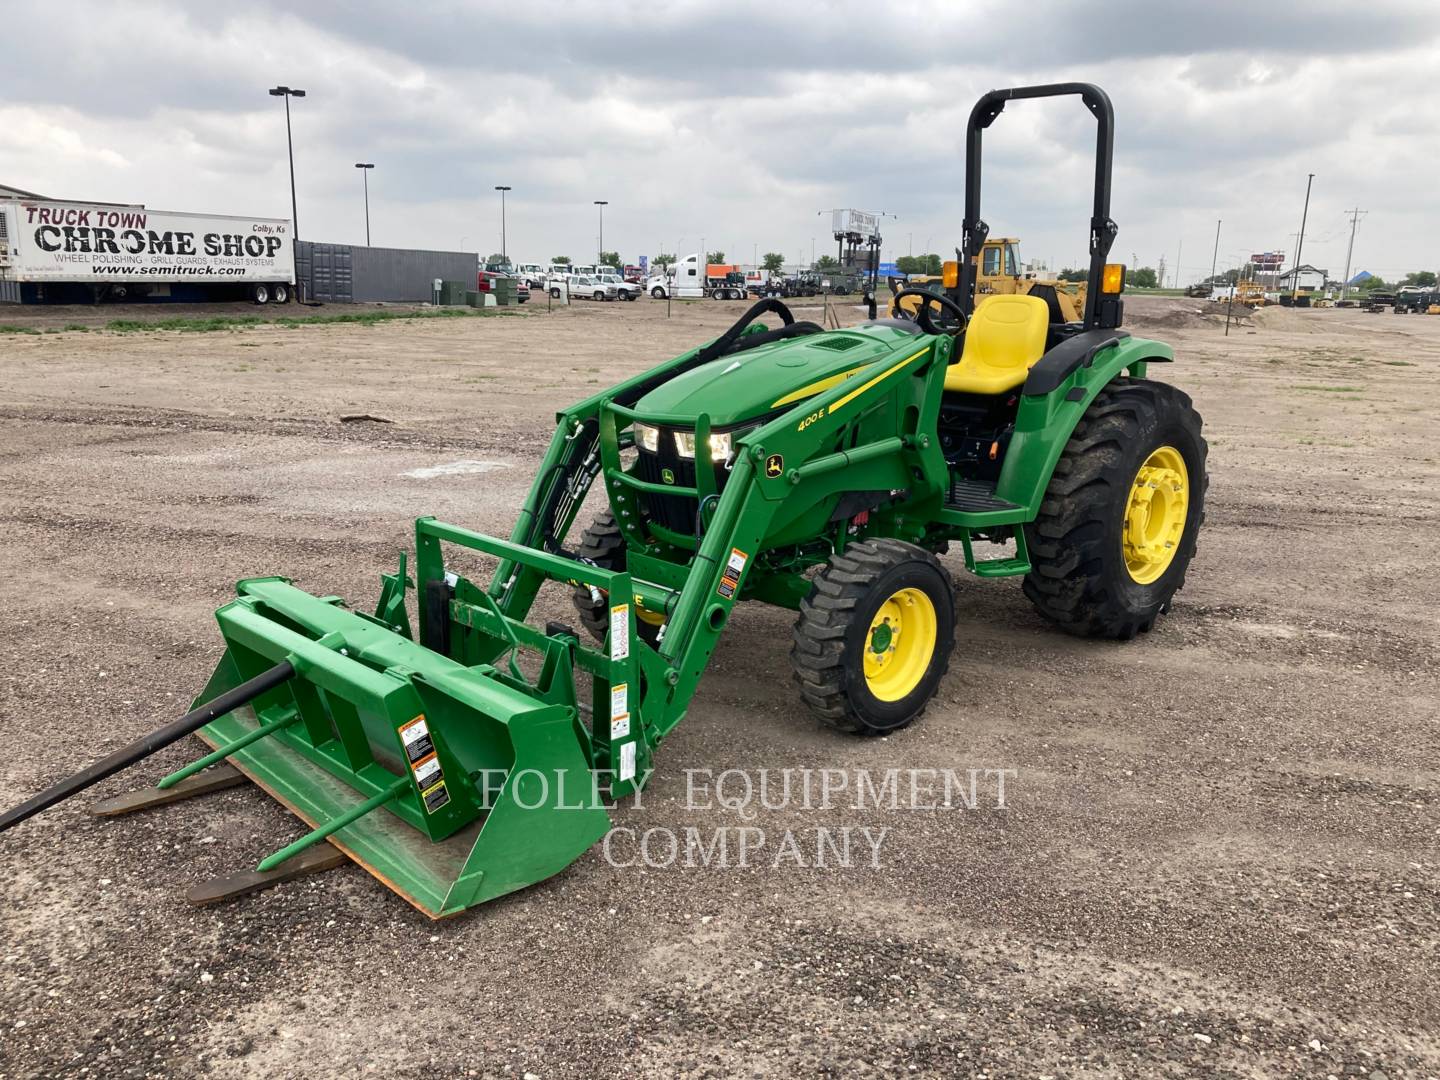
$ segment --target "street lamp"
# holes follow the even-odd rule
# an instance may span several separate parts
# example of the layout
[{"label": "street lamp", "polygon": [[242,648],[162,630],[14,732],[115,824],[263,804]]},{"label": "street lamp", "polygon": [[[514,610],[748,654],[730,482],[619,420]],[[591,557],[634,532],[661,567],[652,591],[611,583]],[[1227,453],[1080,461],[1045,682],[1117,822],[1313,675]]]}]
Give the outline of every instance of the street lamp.
[{"label": "street lamp", "polygon": [[355,163],[355,168],[362,170],[362,177],[364,181],[365,203],[366,243],[367,247],[371,246],[370,222],[368,208],[368,171],[375,167],[373,163]]},{"label": "street lamp", "polygon": [[595,200],[594,203],[599,209],[599,226],[598,245],[600,250],[597,254],[597,262],[603,255],[604,250],[603,245],[603,207],[609,203],[605,200]]},{"label": "street lamp", "polygon": [[496,185],[494,189],[501,193],[502,205],[502,259],[508,266],[508,255],[506,235],[505,206],[505,193],[512,189],[512,186],[500,185]]},{"label": "street lamp", "polygon": [[298,240],[298,211],[295,190],[294,165],[289,102],[290,97],[306,97],[306,91],[285,86],[278,86],[268,90],[270,96],[284,97],[287,132],[287,147],[289,159],[290,182],[292,198],[292,239]]}]

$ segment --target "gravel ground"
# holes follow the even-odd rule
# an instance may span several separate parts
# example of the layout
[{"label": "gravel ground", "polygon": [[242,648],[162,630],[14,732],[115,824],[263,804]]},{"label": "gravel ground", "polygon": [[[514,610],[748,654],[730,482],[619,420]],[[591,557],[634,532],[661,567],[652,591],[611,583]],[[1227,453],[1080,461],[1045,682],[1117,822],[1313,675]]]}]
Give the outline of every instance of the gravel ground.
[{"label": "gravel ground", "polygon": [[[798,705],[788,674],[789,613],[751,605],[739,610],[643,801],[613,815],[626,828],[763,828],[768,845],[742,869],[615,866],[597,848],[553,880],[455,919],[433,924],[353,865],[212,909],[186,905],[190,884],[246,868],[303,827],[251,786],[128,818],[92,820],[81,797],[0,836],[0,1077],[660,1076],[1397,1077],[1440,1075],[1436,1001],[1440,817],[1436,588],[1432,544],[1440,522],[1440,318],[1270,309],[1224,332],[1203,301],[1132,298],[1130,328],[1173,342],[1179,362],[1158,374],[1188,389],[1205,419],[1212,453],[1209,518],[1185,592],[1154,632],[1128,645],[1076,641],[1046,628],[1011,580],[979,582],[952,556],[962,616],[952,670],[923,720],[886,740],[852,740],[823,731]],[[645,302],[521,316],[205,333],[64,332],[0,337],[0,502],[8,570],[0,584],[2,791],[7,805],[181,712],[219,656],[212,615],[240,577],[276,572],[367,606],[420,513],[506,533],[547,440],[555,408],[719,331],[743,305]],[[975,809],[696,809],[685,770],[1011,769],[982,775]],[[773,855],[785,829],[812,848],[819,829],[887,829],[878,856],[847,869]],[[197,753],[189,741],[97,789],[106,795],[144,784]],[[51,330],[96,316],[83,310],[3,313]],[[539,617],[570,617],[560,594],[543,598]],[[352,412],[394,421],[341,423]]]}]

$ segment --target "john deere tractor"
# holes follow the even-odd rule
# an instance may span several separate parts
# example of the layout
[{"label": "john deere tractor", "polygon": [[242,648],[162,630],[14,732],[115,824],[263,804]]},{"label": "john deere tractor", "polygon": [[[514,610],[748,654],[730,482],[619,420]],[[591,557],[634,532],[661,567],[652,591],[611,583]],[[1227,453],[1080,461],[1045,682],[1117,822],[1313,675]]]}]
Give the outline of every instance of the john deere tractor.
[{"label": "john deere tractor", "polygon": [[[161,795],[203,780],[204,770],[226,760],[313,826],[258,868],[277,875],[308,846],[326,839],[430,915],[445,916],[548,877],[576,859],[610,827],[605,804],[645,785],[663,742],[685,715],[736,603],[752,599],[795,611],[791,661],[799,695],[824,725],[863,737],[896,731],[919,717],[947,671],[957,631],[953,580],[937,555],[958,543],[968,569],[983,578],[1022,577],[1024,594],[1043,618],[1073,635],[1125,639],[1150,629],[1170,607],[1194,554],[1206,490],[1206,442],[1188,396],[1148,376],[1173,350],[1121,330],[1123,267],[1105,263],[1117,230],[1109,215],[1113,114],[1107,95],[1089,83],[993,90],[978,101],[968,122],[963,246],[955,286],[940,294],[919,290],[917,311],[828,332],[764,298],[721,336],[566,409],[508,540],[427,518],[417,520],[415,570],[387,574],[373,615],[273,577],[247,579],[216,616],[228,649],[190,714],[0,817],[3,829],[196,729],[214,751],[159,783]],[[1011,100],[1077,95],[1099,125],[1088,286],[1082,318],[1066,321],[1036,295],[976,295],[974,257],[989,233],[980,215],[981,136]],[[526,621],[539,591],[552,583],[572,594],[579,626]],[[466,578],[446,556],[461,548],[496,560],[488,582]],[[587,494],[597,482],[606,506],[572,537]],[[977,558],[980,544],[1004,545],[997,558]]]}]

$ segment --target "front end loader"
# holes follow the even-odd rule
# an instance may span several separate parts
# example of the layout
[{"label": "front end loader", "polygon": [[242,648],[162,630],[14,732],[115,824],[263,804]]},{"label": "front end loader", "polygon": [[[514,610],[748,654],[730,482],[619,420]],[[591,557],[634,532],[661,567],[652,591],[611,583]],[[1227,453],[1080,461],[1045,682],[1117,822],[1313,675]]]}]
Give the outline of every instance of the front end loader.
[{"label": "front end loader", "polygon": [[[271,577],[249,579],[216,615],[227,649],[189,714],[0,817],[3,830],[195,730],[213,751],[138,796],[111,800],[129,810],[201,790],[224,769],[254,781],[306,822],[311,831],[262,861],[249,885],[281,875],[326,840],[430,916],[447,916],[552,876],[575,860],[609,829],[606,805],[645,786],[666,737],[684,717],[736,603],[755,599],[797,612],[791,658],[800,696],[825,725],[861,736],[895,731],[917,719],[946,673],[957,628],[953,584],[937,556],[955,543],[979,577],[1023,576],[1025,594],[1044,618],[1074,634],[1125,639],[1150,629],[1182,586],[1204,512],[1206,450],[1199,419],[1183,392],[1148,377],[1151,365],[1173,360],[1169,346],[1122,331],[1122,267],[1105,264],[1117,228],[1109,216],[1112,109],[1102,90],[1084,83],[991,91],[972,111],[968,132],[964,246],[955,288],[922,295],[915,312],[832,331],[796,319],[779,299],[762,299],[723,335],[564,410],[518,521],[505,540],[427,518],[416,521],[414,561],[385,576],[373,614]],[[1078,95],[1098,123],[1090,276],[1082,319],[1064,320],[1036,296],[976,294],[973,258],[989,232],[979,213],[980,135],[1012,99]],[[567,590],[580,626],[528,619],[542,588]],[[495,568],[485,581],[462,575],[456,551],[488,556]],[[582,526],[582,504],[597,483],[606,508]],[[999,558],[978,558],[981,543],[1004,545]]]}]

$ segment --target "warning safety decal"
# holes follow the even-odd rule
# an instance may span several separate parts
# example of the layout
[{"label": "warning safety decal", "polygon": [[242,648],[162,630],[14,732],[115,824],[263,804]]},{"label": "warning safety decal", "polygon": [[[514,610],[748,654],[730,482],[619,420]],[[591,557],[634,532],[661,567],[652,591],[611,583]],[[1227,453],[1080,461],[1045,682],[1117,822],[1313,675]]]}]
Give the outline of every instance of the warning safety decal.
[{"label": "warning safety decal", "polygon": [[717,592],[723,598],[729,600],[735,598],[741,576],[748,560],[747,554],[736,547],[731,552],[718,586]]},{"label": "warning safety decal", "polygon": [[610,618],[611,660],[618,660],[628,659],[630,651],[629,628],[629,604],[619,604],[611,607]]},{"label": "warning safety decal", "polygon": [[427,812],[432,814],[448,804],[450,798],[441,766],[422,713],[398,729],[416,784],[420,791]]},{"label": "warning safety decal", "polygon": [[423,714],[422,714],[398,728],[408,761],[413,764],[434,752],[434,747]]},{"label": "warning safety decal", "polygon": [[627,737],[630,732],[630,716],[628,708],[628,684],[621,683],[611,688],[610,714],[610,737],[612,741]]}]

